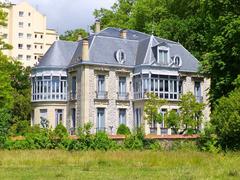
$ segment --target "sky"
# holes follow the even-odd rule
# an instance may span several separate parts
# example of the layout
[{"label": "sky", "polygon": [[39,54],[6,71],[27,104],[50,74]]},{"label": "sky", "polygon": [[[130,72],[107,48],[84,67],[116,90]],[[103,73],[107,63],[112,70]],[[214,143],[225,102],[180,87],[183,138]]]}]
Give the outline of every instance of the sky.
[{"label": "sky", "polygon": [[[88,26],[93,24],[95,20],[93,15],[94,9],[106,8],[110,8],[116,1],[117,0],[25,0],[26,1],[28,2],[39,11],[43,14],[47,16],[47,24],[48,28],[52,28],[56,30],[61,34],[65,32],[67,30],[72,30],[78,28],[82,28],[86,30],[88,29]],[[14,3],[18,3],[22,1],[24,1],[22,0],[11,0],[10,2]]]}]

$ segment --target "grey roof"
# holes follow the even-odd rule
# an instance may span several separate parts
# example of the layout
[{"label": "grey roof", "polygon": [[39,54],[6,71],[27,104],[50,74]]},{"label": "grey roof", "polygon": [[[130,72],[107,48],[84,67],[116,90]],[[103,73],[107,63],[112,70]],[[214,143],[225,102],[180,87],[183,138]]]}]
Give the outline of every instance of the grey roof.
[{"label": "grey roof", "polygon": [[[121,39],[120,34],[121,29],[115,28],[108,28],[96,34],[92,35],[88,37],[89,45],[89,61],[83,63],[90,63],[102,65],[116,65],[126,67],[132,67],[144,65],[150,65],[154,64],[157,60],[157,53],[156,48],[161,45],[169,47],[170,51],[170,58],[177,55],[181,57],[182,61],[182,65],[179,69],[179,71],[194,72],[198,72],[199,63],[196,58],[179,43],[150,35],[133,30],[127,30],[127,39]],[[81,59],[82,49],[82,40],[79,41],[74,43],[75,42],[56,41],[42,59],[37,67],[56,66],[61,66],[65,67],[69,66],[73,66],[77,64],[82,63]],[[116,59],[115,54],[120,49],[124,51],[126,57],[126,61],[121,65]]]},{"label": "grey roof", "polygon": [[36,68],[49,67],[55,67],[62,68],[67,67],[71,60],[74,52],[75,52],[77,45],[77,43],[75,42],[70,42],[64,41],[58,40],[60,41],[55,41],[54,43],[45,54],[41,60],[40,61]]}]

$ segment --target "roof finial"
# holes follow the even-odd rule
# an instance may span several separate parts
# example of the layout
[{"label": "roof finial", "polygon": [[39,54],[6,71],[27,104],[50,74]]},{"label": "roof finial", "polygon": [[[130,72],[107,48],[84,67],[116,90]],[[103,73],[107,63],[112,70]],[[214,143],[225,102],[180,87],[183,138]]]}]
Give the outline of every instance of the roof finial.
[{"label": "roof finial", "polygon": [[153,36],[154,32],[154,16],[152,19],[152,31],[151,33]]}]

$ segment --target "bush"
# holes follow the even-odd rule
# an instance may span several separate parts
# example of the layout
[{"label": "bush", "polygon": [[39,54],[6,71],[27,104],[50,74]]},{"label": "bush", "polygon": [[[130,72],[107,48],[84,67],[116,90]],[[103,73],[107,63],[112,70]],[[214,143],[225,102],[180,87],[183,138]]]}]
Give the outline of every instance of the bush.
[{"label": "bush", "polygon": [[198,148],[203,151],[206,151],[214,153],[218,152],[222,149],[219,146],[217,135],[215,133],[215,128],[210,124],[208,124],[204,129],[204,131],[200,134],[200,138],[198,140]]},{"label": "bush", "polygon": [[10,125],[10,122],[9,124],[11,117],[11,116],[8,112],[8,111],[4,109],[0,109],[0,148],[2,148],[3,147],[7,137]]},{"label": "bush", "polygon": [[229,97],[224,97],[220,98],[215,106],[212,116],[211,122],[214,126],[219,140],[219,142],[223,149],[240,150],[240,135],[239,137],[240,131],[240,89],[237,89],[230,93]]},{"label": "bush", "polygon": [[118,128],[117,130],[117,134],[126,135],[130,135],[131,134],[130,130],[125,124],[121,124]]},{"label": "bush", "polygon": [[124,141],[124,147],[128,149],[135,150],[142,150],[144,147],[144,132],[142,128],[137,128],[136,132],[129,136],[128,135]]},{"label": "bush", "polygon": [[93,141],[91,145],[91,149],[96,150],[106,150],[115,149],[116,145],[116,142],[108,138],[108,135],[104,132],[98,132],[94,137]]},{"label": "bush", "polygon": [[58,124],[54,130],[54,134],[56,137],[57,138],[64,139],[62,138],[68,137],[68,133],[66,128],[60,123],[61,124]]}]

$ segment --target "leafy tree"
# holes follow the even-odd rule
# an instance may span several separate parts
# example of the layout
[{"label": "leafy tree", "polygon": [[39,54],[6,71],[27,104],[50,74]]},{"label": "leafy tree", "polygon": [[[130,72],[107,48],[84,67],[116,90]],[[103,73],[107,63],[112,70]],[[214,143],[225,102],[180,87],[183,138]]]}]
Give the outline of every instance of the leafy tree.
[{"label": "leafy tree", "polygon": [[216,129],[216,133],[218,137],[220,143],[223,148],[224,149],[228,149],[239,150],[240,148],[240,135],[239,137],[240,131],[240,90],[238,87],[237,89],[230,93],[229,97],[222,97],[218,102],[212,114],[211,122],[215,128]]},{"label": "leafy tree", "polygon": [[167,113],[165,117],[165,124],[166,124],[168,128],[172,128],[174,130],[175,134],[177,134],[179,129],[180,129],[180,124],[181,126],[180,122],[180,118],[178,114],[175,110],[172,110],[168,112]]},{"label": "leafy tree", "polygon": [[62,40],[69,41],[77,41],[80,35],[81,35],[82,39],[83,38],[87,37],[88,33],[83,29],[80,28],[80,29],[71,30],[67,31],[62,35],[60,35],[60,39]]},{"label": "leafy tree", "polygon": [[166,103],[166,100],[162,99],[161,99],[153,93],[147,93],[147,99],[144,105],[144,119],[148,121],[149,124],[153,124],[154,122],[161,123],[162,123],[163,118],[161,114],[160,112],[159,114],[159,108]]},{"label": "leafy tree", "polygon": [[185,94],[180,98],[179,107],[180,105],[180,119],[181,123],[184,128],[182,132],[180,133],[183,133],[190,128],[195,129],[193,130],[199,131],[200,126],[202,121],[203,115],[203,113],[202,112],[205,106],[203,103],[201,103],[197,102],[195,96],[190,92],[189,92]]}]

